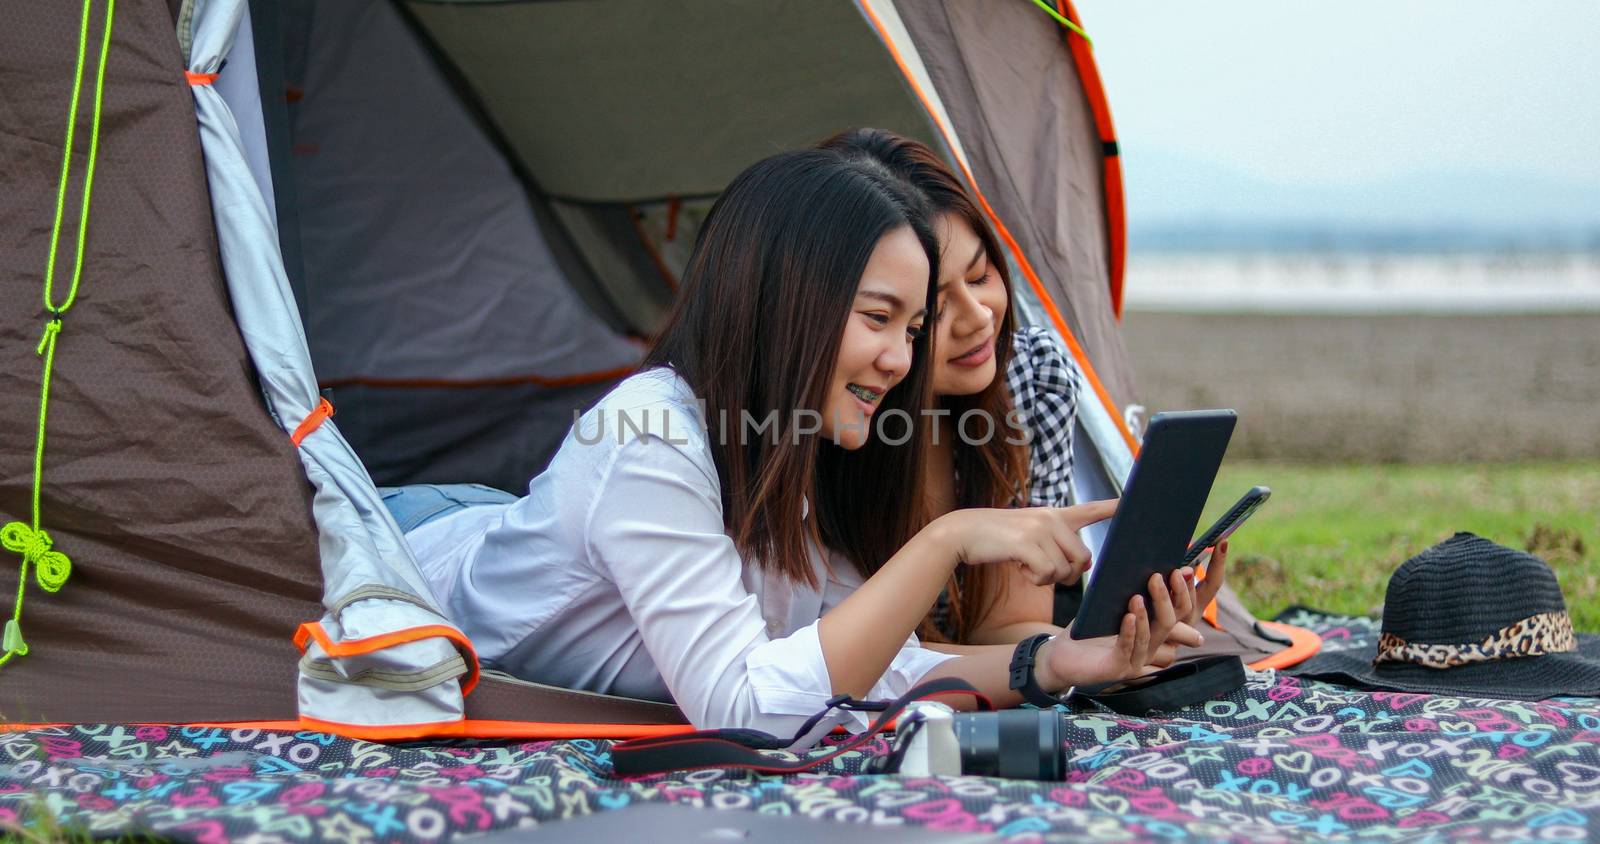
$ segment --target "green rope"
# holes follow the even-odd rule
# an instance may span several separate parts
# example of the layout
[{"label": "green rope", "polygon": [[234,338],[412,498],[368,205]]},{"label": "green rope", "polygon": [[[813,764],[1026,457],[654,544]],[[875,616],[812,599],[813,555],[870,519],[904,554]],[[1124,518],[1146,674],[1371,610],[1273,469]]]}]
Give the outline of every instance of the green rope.
[{"label": "green rope", "polygon": [[1092,49],[1093,45],[1092,40],[1080,26],[1061,14],[1052,6],[1041,0],[1032,0],[1038,7],[1042,9],[1061,25],[1084,39],[1085,43]]},{"label": "green rope", "polygon": [[57,343],[63,325],[62,318],[76,301],[81,278],[91,194],[98,148],[106,66],[111,37],[115,0],[107,0],[101,50],[96,75],[89,150],[76,238],[75,256],[69,290],[59,306],[54,300],[54,277],[71,167],[80,91],[82,87],[92,4],[92,0],[84,0],[55,213],[42,294],[48,319],[36,353],[44,358],[39,407],[31,499],[31,525],[16,520],[0,527],[0,545],[22,556],[13,614],[4,627],[0,665],[29,652],[19,625],[31,564],[39,587],[50,593],[58,592],[71,574],[71,561],[65,554],[54,550],[50,535],[42,529],[40,502],[49,392]]}]

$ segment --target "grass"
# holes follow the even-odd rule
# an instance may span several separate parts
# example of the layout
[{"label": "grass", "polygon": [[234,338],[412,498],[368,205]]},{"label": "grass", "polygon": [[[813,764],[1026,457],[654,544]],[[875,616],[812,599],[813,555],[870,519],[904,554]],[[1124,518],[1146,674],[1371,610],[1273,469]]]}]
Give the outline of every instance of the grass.
[{"label": "grass", "polygon": [[[127,832],[112,836],[104,833],[96,834],[79,825],[62,825],[57,818],[43,807],[43,796],[35,796],[32,801],[21,803],[20,817],[14,821],[0,819],[0,844],[89,844],[93,842],[117,844],[158,844],[165,839],[149,834],[134,832]],[[15,811],[20,804],[13,802],[9,806]]]},{"label": "grass", "polygon": [[1289,604],[1302,604],[1342,614],[1366,615],[1380,608],[1390,575],[1407,558],[1459,530],[1469,531],[1507,546],[1531,551],[1549,562],[1560,580],[1574,624],[1580,631],[1600,632],[1600,462],[1436,465],[1307,465],[1240,461],[1225,465],[1199,525],[1202,531],[1253,484],[1269,485],[1274,494],[1232,540],[1228,579],[1257,617],[1270,617]]}]

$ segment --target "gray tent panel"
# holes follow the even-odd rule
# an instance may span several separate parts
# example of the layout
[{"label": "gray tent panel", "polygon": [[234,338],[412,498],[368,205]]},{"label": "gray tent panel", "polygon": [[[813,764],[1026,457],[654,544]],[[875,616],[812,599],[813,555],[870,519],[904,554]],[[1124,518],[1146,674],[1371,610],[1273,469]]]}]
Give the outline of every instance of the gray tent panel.
[{"label": "gray tent panel", "polygon": [[774,152],[808,146],[846,126],[880,125],[933,142],[927,119],[907,93],[890,58],[847,0],[799,3],[661,3],[650,0],[619,0],[605,3],[555,3],[409,2],[406,6],[461,71],[533,176],[555,198],[612,202],[715,194],[747,165]]},{"label": "gray tent panel", "polygon": [[528,481],[548,464],[573,420],[575,410],[588,407],[612,388],[612,381],[553,389],[529,383],[480,388],[442,387],[387,388],[353,384],[328,390],[339,409],[339,430],[356,446],[370,474],[384,486],[418,483],[475,482],[526,495]]},{"label": "gray tent panel", "polygon": [[[290,108],[312,354],[322,383],[473,382],[529,376],[556,379],[631,366],[641,356],[638,347],[597,319],[569,285],[534,216],[529,197],[512,170],[391,3],[380,0],[344,0],[307,7],[305,61]],[[562,412],[552,423],[557,440],[571,420]]]},{"label": "gray tent panel", "polygon": [[470,103],[392,2],[351,0],[338,3],[297,3],[284,7],[294,178],[308,292],[302,304],[319,381],[340,410],[340,428],[381,484],[475,481],[519,492],[554,452],[572,419],[639,359],[643,349],[596,314],[593,306],[628,315],[627,323],[642,331],[652,329],[671,293],[645,262],[617,247],[615,236],[636,240],[621,206],[582,206],[621,222],[589,239],[569,237],[561,217],[525,185]]},{"label": "gray tent panel", "polygon": [[246,13],[240,19],[238,33],[232,48],[231,73],[222,75],[213,83],[214,89],[228,105],[234,117],[250,172],[268,208],[276,210],[276,199],[268,152],[260,86],[256,73],[256,56],[250,15]]},{"label": "gray tent panel", "polygon": [[626,317],[630,326],[645,336],[653,336],[670,308],[674,297],[673,279],[667,277],[649,260],[629,206],[612,204],[570,203],[553,199],[551,207],[593,269],[595,282]]},{"label": "gray tent panel", "polygon": [[[319,530],[326,613],[314,626],[318,634],[300,642],[307,656],[299,681],[300,716],[353,727],[450,724],[464,718],[461,675],[468,670],[446,633],[465,643],[465,638],[432,604],[431,595],[395,525],[361,463],[333,425],[326,422],[303,437],[298,453],[316,494],[311,508]],[[224,274],[239,327],[261,383],[267,406],[287,436],[314,414],[320,400],[303,331],[278,250],[275,219],[251,174],[237,125],[223,96],[206,84],[193,89]],[[242,0],[197,0],[180,20],[190,24],[188,70],[199,75],[218,73],[228,55],[246,8]],[[400,636],[404,641],[384,647],[368,644],[384,636]]]}]

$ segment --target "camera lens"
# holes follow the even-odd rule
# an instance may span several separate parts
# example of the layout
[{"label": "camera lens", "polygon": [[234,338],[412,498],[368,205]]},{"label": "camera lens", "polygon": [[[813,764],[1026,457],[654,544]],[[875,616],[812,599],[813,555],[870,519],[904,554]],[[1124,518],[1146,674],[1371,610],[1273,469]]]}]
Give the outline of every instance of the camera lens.
[{"label": "camera lens", "polygon": [[953,726],[960,749],[963,774],[1049,781],[1060,781],[1064,775],[1063,733],[1060,713],[1048,710],[1013,709],[994,712],[963,713],[955,715]]}]

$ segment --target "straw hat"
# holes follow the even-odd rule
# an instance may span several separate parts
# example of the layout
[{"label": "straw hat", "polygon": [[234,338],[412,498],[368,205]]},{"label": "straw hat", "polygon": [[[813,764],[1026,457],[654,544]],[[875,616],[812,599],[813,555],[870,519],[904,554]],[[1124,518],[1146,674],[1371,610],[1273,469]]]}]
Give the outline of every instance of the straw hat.
[{"label": "straw hat", "polygon": [[1380,638],[1374,647],[1318,655],[1294,673],[1304,676],[1382,689],[1479,697],[1537,700],[1560,695],[1600,696],[1600,636],[1575,634],[1558,581],[1548,564],[1537,556],[1505,547],[1463,531],[1407,560],[1389,580]]}]

